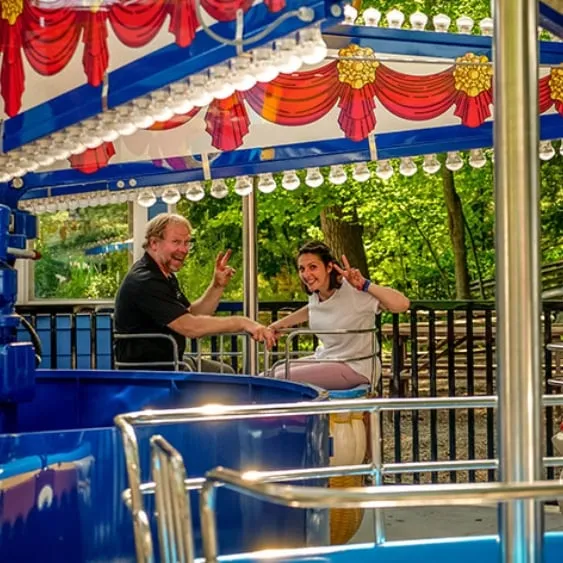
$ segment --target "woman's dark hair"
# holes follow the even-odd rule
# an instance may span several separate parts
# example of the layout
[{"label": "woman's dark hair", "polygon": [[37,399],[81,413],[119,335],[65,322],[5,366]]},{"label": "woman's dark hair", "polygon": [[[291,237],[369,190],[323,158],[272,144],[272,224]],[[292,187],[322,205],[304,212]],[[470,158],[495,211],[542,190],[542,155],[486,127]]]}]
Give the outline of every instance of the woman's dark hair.
[{"label": "woman's dark hair", "polygon": [[[298,252],[297,258],[304,254],[312,254],[320,258],[320,259],[327,268],[329,264],[335,264],[340,266],[339,262],[334,258],[331,249],[325,244],[319,241],[310,241],[303,245]],[[336,289],[340,288],[342,284],[341,275],[333,268],[329,275],[329,289]],[[312,293],[303,282],[301,282],[304,290],[309,296]]]}]

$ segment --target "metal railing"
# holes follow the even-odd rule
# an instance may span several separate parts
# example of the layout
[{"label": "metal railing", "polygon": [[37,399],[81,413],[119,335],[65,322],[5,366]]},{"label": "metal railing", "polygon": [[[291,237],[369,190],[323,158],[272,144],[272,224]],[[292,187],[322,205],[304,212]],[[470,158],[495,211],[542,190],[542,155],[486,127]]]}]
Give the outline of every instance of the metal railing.
[{"label": "metal railing", "polygon": [[191,371],[191,368],[184,362],[180,360],[179,355],[178,345],[173,336],[167,334],[157,333],[127,334],[119,333],[113,333],[113,339],[117,346],[118,341],[140,340],[149,339],[164,340],[171,345],[172,353],[172,361],[138,362],[125,362],[114,359],[114,366],[118,369],[159,369],[171,367],[175,371]]},{"label": "metal railing", "polygon": [[[489,301],[412,302],[411,310],[405,315],[378,314],[376,322],[382,372],[376,391],[377,395],[395,397],[427,397],[477,395],[495,395],[497,378],[496,353],[496,316],[494,303]],[[496,455],[496,421],[493,409],[488,408],[483,411],[468,409],[466,413],[452,410],[442,413],[392,412],[385,420],[385,460],[394,463],[415,463],[422,459],[437,460],[446,457],[452,462],[461,459],[493,459]],[[78,313],[73,306],[71,305],[19,307],[18,312],[25,315],[37,331],[42,341],[44,367],[54,369],[109,369],[113,367],[111,314],[108,310],[104,312]],[[563,301],[547,300],[543,302],[542,335],[543,393],[558,393],[563,390],[558,381],[562,378],[561,355],[552,346],[563,342]],[[240,336],[223,338],[211,337],[200,346],[211,359],[225,359],[237,372],[240,368],[243,349]],[[261,302],[260,307],[260,321],[269,323],[302,306],[303,302]],[[556,432],[563,414],[563,409],[547,406],[544,411],[545,436],[551,436]],[[476,481],[483,478],[493,481],[496,477],[496,469],[490,468],[484,476],[472,469],[463,473],[451,471],[449,481],[463,480]],[[291,343],[291,353],[312,353],[310,343],[300,336]],[[220,314],[232,315],[242,313],[242,303],[221,303]],[[193,356],[198,354],[198,342],[188,342],[188,350]],[[547,439],[544,452],[547,457],[553,454],[552,442]],[[424,475],[414,474],[411,479],[416,483],[424,479]],[[274,348],[271,356],[284,353],[284,348]],[[553,478],[552,468],[547,468],[546,477]],[[397,473],[395,480],[399,483],[403,477]],[[437,483],[438,474],[429,477]],[[25,332],[21,338],[30,338]]]},{"label": "metal railing", "polygon": [[[264,372],[272,377],[277,368],[283,365],[284,369],[285,379],[289,379],[291,364],[316,364],[320,363],[349,362],[365,360],[371,360],[371,376],[369,382],[366,379],[366,384],[369,384],[369,390],[371,395],[375,394],[380,375],[379,362],[379,348],[377,340],[378,330],[376,326],[372,328],[360,329],[344,329],[316,330],[304,328],[290,329],[284,329],[277,331],[286,335],[284,350],[284,357],[276,362],[270,367],[269,363],[271,354],[266,349],[265,356]],[[326,335],[339,335],[343,336],[354,335],[361,335],[364,334],[371,334],[369,354],[358,356],[345,356],[338,358],[322,359],[324,358],[296,358],[291,356],[296,354],[294,344],[300,336],[311,336],[316,337]]]},{"label": "metal railing", "polygon": [[468,485],[424,485],[353,488],[341,489],[336,492],[325,488],[266,484],[258,482],[252,477],[226,468],[219,468],[208,472],[200,499],[200,511],[202,526],[203,554],[207,563],[215,563],[218,559],[218,534],[215,513],[215,498],[216,486],[220,485],[260,500],[295,508],[333,509],[338,508],[372,508],[376,509],[400,507],[433,506],[463,506],[480,505],[492,502],[501,503],[517,500],[534,499],[540,501],[563,495],[563,482],[559,483],[552,481],[537,481],[529,484],[511,483],[484,483]]},{"label": "metal railing", "polygon": [[[370,475],[375,487],[383,485],[383,470],[381,439],[381,414],[386,411],[432,411],[438,409],[497,408],[497,397],[491,396],[417,399],[368,399],[303,402],[298,404],[256,405],[235,406],[211,405],[197,408],[185,409],[144,411],[119,415],[114,420],[121,433],[124,447],[129,486],[122,496],[132,513],[137,559],[139,563],[154,562],[153,545],[148,516],[144,508],[143,495],[155,493],[159,485],[156,479],[151,483],[141,483],[139,448],[135,427],[209,421],[225,421],[279,417],[290,417],[296,415],[321,415],[358,412],[368,412],[370,420],[370,463],[361,465],[302,469],[246,474],[256,482],[266,482],[310,479],[349,475]],[[472,466],[471,461],[458,464],[434,462],[430,464],[395,464],[391,469],[395,474],[407,471],[449,471]],[[204,485],[204,479],[194,480],[184,479],[186,469],[182,469],[180,477],[167,481],[175,486],[168,485],[167,497],[180,494],[185,495],[187,490],[197,489]],[[170,463],[178,467],[182,456],[161,437],[154,437],[152,455],[170,455]],[[374,536],[377,544],[385,541],[384,522],[381,510],[376,510],[374,521]],[[543,396],[544,406],[563,405],[563,396]],[[481,460],[474,462],[477,467],[492,467],[496,460]],[[175,535],[159,528],[159,534],[164,534],[160,541],[170,542]],[[563,465],[563,457],[545,460],[551,467]],[[557,497],[563,490],[556,488],[545,494],[549,498]],[[400,490],[407,496],[409,490],[417,491],[410,486],[406,486]],[[178,490],[178,479],[185,481],[183,489]],[[496,490],[504,485],[490,485],[488,490]],[[473,490],[474,484],[471,489],[458,487],[454,490]],[[208,536],[209,545],[217,540]],[[180,506],[180,499],[176,499],[174,506]],[[340,493],[331,492],[331,496],[336,497],[340,495]],[[164,482],[156,475],[162,487]],[[174,524],[175,529],[180,529],[179,524]],[[207,513],[205,522],[211,517]],[[177,553],[182,548],[175,547]]]}]

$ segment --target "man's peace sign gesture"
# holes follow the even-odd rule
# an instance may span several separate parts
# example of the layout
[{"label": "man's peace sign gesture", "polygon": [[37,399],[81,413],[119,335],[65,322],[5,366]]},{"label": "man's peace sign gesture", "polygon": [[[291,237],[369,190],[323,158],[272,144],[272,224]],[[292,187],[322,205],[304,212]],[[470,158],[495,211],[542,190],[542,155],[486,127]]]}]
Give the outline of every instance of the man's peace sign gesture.
[{"label": "man's peace sign gesture", "polygon": [[226,287],[235,273],[235,271],[232,267],[228,265],[228,261],[232,253],[232,252],[229,248],[224,254],[221,252],[217,255],[215,265],[213,284],[215,287],[224,288]]},{"label": "man's peace sign gesture", "polygon": [[342,255],[342,262],[344,266],[344,269],[340,268],[337,264],[333,264],[333,266],[337,272],[341,275],[354,287],[361,292],[363,290],[366,280],[358,269],[351,267],[348,260],[345,255]]}]

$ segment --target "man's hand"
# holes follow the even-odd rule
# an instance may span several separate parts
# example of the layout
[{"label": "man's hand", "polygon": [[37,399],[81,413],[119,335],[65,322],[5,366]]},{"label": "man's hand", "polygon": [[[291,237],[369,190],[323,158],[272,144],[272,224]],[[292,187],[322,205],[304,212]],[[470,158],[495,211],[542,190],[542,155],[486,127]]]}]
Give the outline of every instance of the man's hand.
[{"label": "man's hand", "polygon": [[275,333],[271,329],[249,319],[247,319],[245,323],[245,332],[249,333],[254,340],[260,342],[264,342],[269,350],[276,344],[277,338]]},{"label": "man's hand", "polygon": [[351,267],[345,255],[342,255],[342,262],[344,266],[344,269],[340,268],[337,264],[333,264],[334,269],[341,275],[354,287],[358,290],[361,291],[366,280],[361,273],[357,268],[351,268]]},{"label": "man's hand", "polygon": [[224,289],[228,284],[235,273],[234,269],[228,265],[228,261],[232,253],[230,249],[223,254],[221,251],[217,256],[214,270],[213,285],[214,287]]}]

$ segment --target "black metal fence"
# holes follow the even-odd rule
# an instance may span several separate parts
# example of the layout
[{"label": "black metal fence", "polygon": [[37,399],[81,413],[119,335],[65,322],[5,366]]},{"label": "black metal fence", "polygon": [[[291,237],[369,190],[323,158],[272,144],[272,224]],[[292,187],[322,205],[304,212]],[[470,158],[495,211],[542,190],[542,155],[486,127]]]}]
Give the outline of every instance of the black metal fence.
[{"label": "black metal fence", "polygon": [[[403,315],[384,314],[377,318],[378,334],[383,370],[378,392],[383,396],[402,397],[428,397],[496,394],[497,369],[495,357],[496,317],[493,302],[414,302],[409,312]],[[384,420],[384,463],[430,460],[492,459],[496,457],[496,414],[492,409],[459,411],[397,412]],[[43,367],[54,369],[109,369],[113,367],[112,310],[77,310],[77,306],[45,305],[30,307],[20,307],[18,313],[25,315],[38,332],[43,345]],[[543,346],[542,355],[543,393],[558,392],[547,383],[561,372],[561,361],[544,344],[563,340],[563,302],[547,301],[543,303],[542,326]],[[207,352],[217,359],[223,349],[236,371],[241,369],[242,342],[240,337],[233,336],[222,339],[211,336],[205,345]],[[412,482],[495,480],[495,470],[412,475]],[[295,302],[269,302],[260,304],[260,320],[266,324],[304,305]],[[551,406],[544,410],[545,434],[544,455],[553,455],[551,440],[560,420],[560,413]],[[242,303],[223,303],[220,308],[219,314],[230,315],[241,314]],[[294,342],[294,351],[311,350],[317,341],[299,338]],[[399,482],[406,476],[396,475],[392,478]],[[548,469],[546,477],[553,478],[553,469]],[[192,351],[196,351],[196,343],[192,341]]]}]

